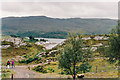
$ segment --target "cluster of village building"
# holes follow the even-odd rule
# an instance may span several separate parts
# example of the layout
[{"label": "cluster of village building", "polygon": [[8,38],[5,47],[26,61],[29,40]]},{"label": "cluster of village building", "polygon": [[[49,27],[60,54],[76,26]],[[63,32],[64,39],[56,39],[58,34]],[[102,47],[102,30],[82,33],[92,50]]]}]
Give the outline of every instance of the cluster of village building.
[{"label": "cluster of village building", "polygon": [[[61,42],[56,42],[56,43],[51,40],[47,39],[49,40],[46,39],[45,43],[44,41],[37,40],[39,41],[35,42],[36,45],[40,45],[44,46],[47,50],[47,47],[50,46],[51,47],[48,49],[52,49],[52,48],[58,45],[62,45],[65,41],[67,39],[61,40],[59,41]],[[12,42],[15,46],[16,47],[25,46],[28,44],[25,42],[20,38],[17,38],[9,37],[7,38],[3,39],[5,38],[1,39],[1,43],[3,41]],[[96,36],[91,39],[98,40],[106,40],[110,37],[100,36]],[[97,43],[99,44],[93,45],[92,46],[90,49],[92,51],[94,51],[98,49],[98,47],[104,45],[101,43]],[[19,61],[22,59],[23,59],[25,58],[21,56],[17,56],[13,59]],[[1,45],[0,47],[4,49],[9,48],[7,47],[11,47],[11,45]],[[46,55],[46,52],[42,52],[37,55],[39,57],[43,57],[41,56]],[[57,51],[59,50],[53,50],[49,52],[48,55],[49,55],[53,54]],[[55,59],[50,58],[49,60],[48,58],[46,62],[51,62],[52,61],[53,63]],[[85,40],[89,40],[92,38],[90,37],[85,37],[81,39]],[[81,49],[88,49],[90,48],[88,47],[86,47],[84,48]],[[49,45],[54,45],[52,46]]]},{"label": "cluster of village building", "polygon": [[[47,46],[48,47],[50,47],[48,49],[52,49],[54,47],[58,45],[60,45],[64,43],[65,39],[60,41],[61,42],[57,42],[57,43],[49,41],[49,40],[49,39],[45,41],[47,42],[41,41],[37,41],[35,44],[44,46],[47,50]],[[0,41],[3,42],[1,41],[14,42],[12,43],[16,46],[15,47],[25,46],[28,45],[24,42],[23,41],[21,38],[17,38],[9,37],[5,39],[4,38]],[[100,36],[96,36],[92,39],[97,40],[106,40],[110,37]],[[93,51],[95,51],[96,50],[98,46],[102,46],[104,44],[100,43],[99,44],[93,45],[91,46],[94,46],[90,49]],[[4,49],[8,48],[9,47],[11,46],[9,45],[1,45],[0,47]],[[81,39],[85,40],[89,40],[92,38],[90,37],[84,37]],[[88,49],[87,46],[86,48],[82,48],[84,49]]]},{"label": "cluster of village building", "polygon": [[[23,42],[21,38],[17,38],[10,37],[6,38],[1,39],[1,42],[5,41],[8,42],[12,42],[15,48],[17,48],[21,46],[25,46],[28,45],[24,42]],[[0,48],[5,49],[11,47],[11,45],[5,45],[7,44],[3,45],[0,45]]]}]

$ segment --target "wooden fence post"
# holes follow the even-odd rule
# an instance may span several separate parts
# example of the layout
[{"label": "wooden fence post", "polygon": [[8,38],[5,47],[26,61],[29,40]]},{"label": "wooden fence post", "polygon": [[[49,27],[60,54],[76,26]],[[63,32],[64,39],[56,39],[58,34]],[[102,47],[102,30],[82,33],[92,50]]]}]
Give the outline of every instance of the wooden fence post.
[{"label": "wooden fence post", "polygon": [[11,80],[13,80],[13,73],[11,76]]}]

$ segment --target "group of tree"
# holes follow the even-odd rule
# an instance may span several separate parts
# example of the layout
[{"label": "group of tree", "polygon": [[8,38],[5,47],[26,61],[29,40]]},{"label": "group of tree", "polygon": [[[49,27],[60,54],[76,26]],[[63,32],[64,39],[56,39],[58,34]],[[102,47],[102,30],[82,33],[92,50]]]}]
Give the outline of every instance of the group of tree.
[{"label": "group of tree", "polygon": [[111,35],[108,41],[108,47],[104,47],[105,49],[104,48],[105,52],[104,50],[104,56],[107,57],[108,57],[108,61],[111,63],[117,63],[118,69],[118,78],[120,75],[120,26],[119,24],[116,28],[111,31]]},{"label": "group of tree", "polygon": [[36,39],[31,35],[30,37],[29,35],[29,41],[31,42],[35,42],[39,40],[37,39]]},{"label": "group of tree", "polygon": [[68,33],[63,31],[59,31],[45,32],[41,31],[37,32],[33,31],[29,31],[25,32],[22,32],[24,33],[19,32],[16,34],[22,37],[24,37],[32,35],[33,37],[37,37],[48,38],[58,38],[62,39],[66,38],[67,34]]}]

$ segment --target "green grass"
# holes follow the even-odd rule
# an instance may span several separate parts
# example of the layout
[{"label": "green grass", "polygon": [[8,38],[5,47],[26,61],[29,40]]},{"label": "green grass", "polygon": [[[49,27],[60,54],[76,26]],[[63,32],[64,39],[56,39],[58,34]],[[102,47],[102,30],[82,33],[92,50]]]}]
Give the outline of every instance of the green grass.
[{"label": "green grass", "polygon": [[113,71],[109,72],[105,72],[95,73],[86,73],[85,76],[89,78],[117,78],[118,77],[118,73],[116,72],[111,72]]},{"label": "green grass", "polygon": [[117,72],[117,70],[115,64],[110,64],[107,60],[103,59],[96,59],[92,62],[89,62],[90,65],[92,65],[92,68],[90,72],[94,72],[95,74],[96,70],[96,66],[97,67],[97,71],[98,73],[101,72]]},{"label": "green grass", "polygon": [[[38,54],[38,53],[43,51],[43,47],[38,45],[36,45],[33,43],[27,43],[27,46],[21,46],[18,48],[16,48],[12,47],[12,46],[6,49],[1,49],[2,56],[1,54],[2,58],[1,56],[2,61],[2,65],[6,65],[7,60],[11,60],[11,59],[16,57],[17,56],[23,56],[21,57],[26,56],[27,56],[26,60],[27,59],[34,56],[34,55]],[[18,65],[20,64],[16,62],[16,65]]]},{"label": "green grass", "polygon": [[[90,72],[85,73],[85,76],[91,78],[89,77],[93,78],[97,78],[95,77],[100,78],[115,78],[119,76],[117,76],[118,72],[118,71],[115,65],[116,64],[111,64],[104,59],[95,59],[94,61],[90,61],[89,64],[93,66],[92,67],[90,71]],[[49,71],[46,73],[51,73],[58,74],[65,71],[62,71],[65,69],[62,69],[58,68],[58,62],[51,62],[48,64],[42,65],[45,67],[43,68]],[[52,72],[48,70],[49,68],[54,70],[54,72]],[[96,65],[97,67],[97,72],[96,69]],[[79,65],[82,63],[77,64]]]},{"label": "green grass", "polygon": [[[49,69],[49,68],[54,70],[54,72],[52,72],[57,74],[61,72],[62,71],[59,67],[58,69],[58,62],[50,62],[49,64],[45,65],[45,68],[48,69]],[[51,72],[50,71],[50,73],[51,73]]]},{"label": "green grass", "polygon": [[1,72],[1,78],[10,78],[11,74],[13,74],[15,72],[9,69],[3,69],[2,67]]},{"label": "green grass", "polygon": [[[45,60],[51,58],[55,58],[56,60],[56,57],[59,53],[59,51],[53,54],[55,55],[52,55],[52,54],[47,57],[46,56],[42,57],[41,58],[39,62],[37,58],[37,60],[33,60],[33,61],[30,60],[34,59],[35,55],[36,55],[41,52],[45,50],[41,49],[44,47],[36,45],[33,43],[28,42],[27,45],[28,46],[22,46],[19,48],[15,49],[12,47],[5,49],[3,49],[1,50],[2,54],[2,65],[4,62],[5,66],[8,59],[11,59],[16,56],[21,55],[19,56],[23,56],[26,58],[23,60],[29,60],[31,61],[31,62],[27,64],[25,63],[21,63],[15,62],[15,65],[28,65],[37,64],[43,62],[45,62]],[[90,72],[85,73],[85,76],[90,77],[107,77],[105,78],[110,77],[117,77],[117,71],[118,71],[115,65],[116,64],[110,64],[109,61],[108,63],[106,59],[99,59],[99,57],[100,57],[104,56],[102,55],[98,52],[98,50],[94,51],[92,51],[91,55],[92,55],[97,58],[98,57],[98,59],[96,59],[93,61],[89,61],[89,63],[92,67],[90,71]],[[47,75],[48,73],[53,74],[51,73],[55,74],[58,74],[64,70],[58,68],[58,63],[57,61],[55,62],[51,62],[48,64],[42,65],[45,67],[43,68],[47,70]],[[103,45],[107,45],[109,43],[105,40],[91,40],[93,39],[85,41],[84,42],[86,46],[88,46],[97,45],[95,44],[103,43]],[[53,50],[56,49],[62,48],[64,45],[60,46],[59,46],[53,49]],[[83,37],[88,37],[88,35],[87,35]],[[82,63],[77,64],[79,65]]]}]

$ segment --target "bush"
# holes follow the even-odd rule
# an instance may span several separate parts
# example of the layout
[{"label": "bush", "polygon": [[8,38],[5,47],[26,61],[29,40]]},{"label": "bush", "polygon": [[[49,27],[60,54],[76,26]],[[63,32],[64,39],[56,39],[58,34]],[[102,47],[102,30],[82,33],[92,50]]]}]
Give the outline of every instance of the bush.
[{"label": "bush", "polygon": [[26,63],[26,61],[24,60],[22,60],[17,62],[21,63]]},{"label": "bush", "polygon": [[2,73],[12,72],[8,69],[2,69],[2,71],[1,69]]},{"label": "bush", "polygon": [[24,54],[23,58],[27,58],[29,56],[25,55]]},{"label": "bush", "polygon": [[68,70],[64,70],[64,74],[69,75],[70,74]]},{"label": "bush", "polygon": [[22,60],[18,62],[20,63],[24,63],[28,64],[36,60],[39,60],[39,57],[35,56],[33,58],[29,58],[26,60]]},{"label": "bush", "polygon": [[1,68],[1,78],[8,78],[10,76],[11,70],[7,69],[5,69]]},{"label": "bush", "polygon": [[39,66],[33,68],[33,70],[37,71],[38,72],[47,73],[47,69],[46,71],[43,66],[39,65]]},{"label": "bush", "polygon": [[32,47],[32,45],[28,44],[27,43],[26,47]]},{"label": "bush", "polygon": [[3,41],[2,40],[1,45],[9,45],[13,46],[13,42]]},{"label": "bush", "polygon": [[51,68],[49,68],[47,69],[51,72],[53,72],[55,71]]},{"label": "bush", "polygon": [[47,70],[43,70],[42,73],[47,73]]},{"label": "bush", "polygon": [[82,63],[79,67],[76,67],[76,68],[77,71],[75,72],[79,73],[81,71],[83,73],[89,72],[92,66],[91,67],[88,63],[84,62],[86,63]]},{"label": "bush", "polygon": [[64,74],[63,70],[62,72],[57,73],[63,75]]},{"label": "bush", "polygon": [[39,40],[45,42],[48,41],[44,39],[41,39]]}]

